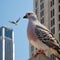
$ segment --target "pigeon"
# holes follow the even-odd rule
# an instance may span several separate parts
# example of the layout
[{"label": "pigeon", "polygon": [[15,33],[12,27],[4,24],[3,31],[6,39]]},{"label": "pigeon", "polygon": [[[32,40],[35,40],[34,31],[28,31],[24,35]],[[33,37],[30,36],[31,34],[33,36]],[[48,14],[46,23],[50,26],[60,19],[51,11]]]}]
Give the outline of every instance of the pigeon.
[{"label": "pigeon", "polygon": [[[59,60],[60,58],[60,43],[59,42],[49,30],[47,27],[40,23],[35,13],[33,12],[27,12],[25,16],[22,18],[27,18],[28,19],[28,23],[27,34],[29,42],[36,48],[39,50],[37,51],[41,53],[42,51],[43,53],[48,52],[51,54],[52,54],[58,58]],[[37,52],[37,54],[38,54],[38,53]]]},{"label": "pigeon", "polygon": [[20,17],[15,21],[8,21],[11,23],[15,25],[17,25],[20,19]]}]

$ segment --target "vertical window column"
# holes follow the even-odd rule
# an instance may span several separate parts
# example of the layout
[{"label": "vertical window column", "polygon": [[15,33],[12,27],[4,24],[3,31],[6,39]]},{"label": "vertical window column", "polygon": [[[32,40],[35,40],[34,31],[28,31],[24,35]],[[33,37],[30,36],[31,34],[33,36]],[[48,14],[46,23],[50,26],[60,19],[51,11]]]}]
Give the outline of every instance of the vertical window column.
[{"label": "vertical window column", "polygon": [[60,23],[59,25],[59,31],[60,29]]},{"label": "vertical window column", "polygon": [[55,26],[55,21],[54,17],[51,21],[51,28],[54,24]]},{"label": "vertical window column", "polygon": [[60,4],[58,10],[59,8],[59,13],[60,11]]},{"label": "vertical window column", "polygon": [[60,40],[60,32],[59,34],[59,42]]},{"label": "vertical window column", "polygon": [[55,14],[55,10],[53,8],[51,11],[51,19]]},{"label": "vertical window column", "polygon": [[60,3],[60,0],[57,1]]}]

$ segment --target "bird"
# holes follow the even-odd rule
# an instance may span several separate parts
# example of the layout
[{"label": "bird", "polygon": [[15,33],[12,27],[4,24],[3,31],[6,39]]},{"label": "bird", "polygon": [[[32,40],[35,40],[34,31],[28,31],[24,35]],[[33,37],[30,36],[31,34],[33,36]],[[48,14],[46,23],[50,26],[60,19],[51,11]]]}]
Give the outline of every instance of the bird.
[{"label": "bird", "polygon": [[44,53],[49,52],[51,54],[52,54],[59,59],[60,59],[60,43],[54,36],[52,32],[51,34],[51,32],[47,27],[40,23],[38,19],[36,14],[33,12],[28,12],[25,14],[26,15],[22,17],[28,19],[28,23],[27,32],[28,39],[31,44],[36,48],[38,49],[38,52],[36,53],[38,56],[39,52],[42,53],[40,52]]},{"label": "bird", "polygon": [[15,21],[8,21],[11,23],[15,25],[17,25],[20,19],[20,17]]}]

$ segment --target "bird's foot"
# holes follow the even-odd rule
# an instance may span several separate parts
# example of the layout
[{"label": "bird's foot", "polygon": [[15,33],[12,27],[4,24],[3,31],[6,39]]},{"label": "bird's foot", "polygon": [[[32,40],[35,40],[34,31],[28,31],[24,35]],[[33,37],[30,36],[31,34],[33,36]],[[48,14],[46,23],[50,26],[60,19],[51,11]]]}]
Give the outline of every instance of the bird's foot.
[{"label": "bird's foot", "polygon": [[34,54],[34,58],[35,57],[41,54],[44,54],[44,50],[39,50]]}]

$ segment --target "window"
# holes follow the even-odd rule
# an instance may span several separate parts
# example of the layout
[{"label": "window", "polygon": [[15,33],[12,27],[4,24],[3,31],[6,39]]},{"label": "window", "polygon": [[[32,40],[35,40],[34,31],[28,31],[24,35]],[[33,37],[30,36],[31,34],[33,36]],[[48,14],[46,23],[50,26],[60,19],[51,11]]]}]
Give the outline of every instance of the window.
[{"label": "window", "polygon": [[44,17],[40,20],[41,24],[44,24]]},{"label": "window", "polygon": [[51,19],[52,17],[52,9],[51,11]]},{"label": "window", "polygon": [[3,60],[3,41],[4,40],[0,39],[0,60]]},{"label": "window", "polygon": [[54,15],[54,9],[52,10],[53,12],[53,17]]},{"label": "window", "polygon": [[41,3],[43,0],[40,0]]},{"label": "window", "polygon": [[60,23],[59,25],[59,31],[60,29]]},{"label": "window", "polygon": [[52,2],[51,0],[50,5],[52,8]]},{"label": "window", "polygon": [[43,15],[44,17],[44,11],[43,9],[40,13],[41,18]]},{"label": "window", "polygon": [[35,10],[36,16],[38,13],[37,9],[36,8]]},{"label": "window", "polygon": [[50,3],[51,8],[54,4],[54,0],[52,0]]},{"label": "window", "polygon": [[51,60],[56,60],[55,56],[53,54],[49,57],[51,57]]},{"label": "window", "polygon": [[40,5],[40,9],[43,9],[44,7],[44,3],[43,3]]},{"label": "window", "polygon": [[60,0],[57,1],[60,3]]},{"label": "window", "polygon": [[35,5],[37,8],[37,1]]},{"label": "window", "polygon": [[60,4],[59,6],[59,13],[60,11]]},{"label": "window", "polygon": [[54,5],[54,0],[52,0],[53,3],[52,4]]},{"label": "window", "polygon": [[60,40],[60,32],[59,34],[59,42]]},{"label": "window", "polygon": [[13,44],[12,40],[10,40],[6,39],[5,42],[5,60],[13,60]]},{"label": "window", "polygon": [[52,33],[55,34],[55,28],[54,26],[51,30]]},{"label": "window", "polygon": [[60,22],[60,15],[58,17]]},{"label": "window", "polygon": [[35,4],[35,10],[37,16],[37,11],[38,3],[37,0]]},{"label": "window", "polygon": [[51,18],[54,16],[55,12],[55,10],[53,8],[51,11]]},{"label": "window", "polygon": [[6,28],[5,29],[5,36],[11,38],[12,38],[12,30],[10,30]]},{"label": "window", "polygon": [[55,20],[54,17],[52,21],[51,19],[51,28],[54,24],[55,26]]},{"label": "window", "polygon": [[0,36],[2,36],[2,30],[4,29],[0,28]]}]

